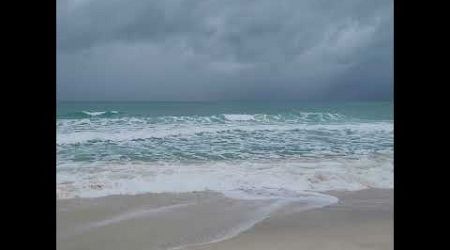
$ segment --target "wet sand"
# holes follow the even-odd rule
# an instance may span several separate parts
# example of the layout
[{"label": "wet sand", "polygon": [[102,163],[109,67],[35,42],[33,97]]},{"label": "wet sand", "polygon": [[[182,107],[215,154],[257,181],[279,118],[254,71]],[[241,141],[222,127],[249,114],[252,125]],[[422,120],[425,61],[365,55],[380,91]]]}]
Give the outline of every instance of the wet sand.
[{"label": "wet sand", "polygon": [[317,249],[349,250],[356,249],[393,249],[393,190],[370,189],[353,192],[331,192],[328,193],[339,198],[339,202],[326,207],[300,211],[299,204],[284,204],[279,202],[234,200],[212,192],[201,192],[177,194],[157,194],[125,195],[88,199],[57,200],[57,249],[97,249],[120,250],[149,249],[302,249],[312,250]]}]

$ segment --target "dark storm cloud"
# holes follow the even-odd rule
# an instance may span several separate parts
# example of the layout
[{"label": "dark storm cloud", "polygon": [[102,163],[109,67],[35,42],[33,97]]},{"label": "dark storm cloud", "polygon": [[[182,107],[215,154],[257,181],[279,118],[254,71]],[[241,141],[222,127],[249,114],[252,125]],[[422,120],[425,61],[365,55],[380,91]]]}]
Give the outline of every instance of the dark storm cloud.
[{"label": "dark storm cloud", "polygon": [[392,24],[393,20],[392,1],[343,0],[339,1],[329,0],[169,0],[162,1],[130,0],[60,0],[58,4],[57,62],[58,98],[64,100],[183,100],[292,99],[308,100],[325,99],[389,99],[392,95]]}]

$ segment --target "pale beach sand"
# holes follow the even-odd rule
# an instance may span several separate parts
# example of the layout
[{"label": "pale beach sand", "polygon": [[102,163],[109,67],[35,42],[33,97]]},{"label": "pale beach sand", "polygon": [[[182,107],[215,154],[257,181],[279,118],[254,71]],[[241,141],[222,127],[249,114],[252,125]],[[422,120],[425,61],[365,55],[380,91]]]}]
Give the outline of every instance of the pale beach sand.
[{"label": "pale beach sand", "polygon": [[57,200],[57,250],[74,249],[84,250],[93,249],[123,250],[152,249],[272,249],[304,249],[308,250],[321,249],[345,250],[360,249],[393,249],[393,190],[370,189],[353,192],[330,192],[330,194],[339,198],[339,202],[330,206],[301,211],[302,206],[298,204],[289,204],[285,206],[278,202],[263,201],[234,200],[212,192],[203,192],[176,194],[151,194],[110,196],[101,198]]}]

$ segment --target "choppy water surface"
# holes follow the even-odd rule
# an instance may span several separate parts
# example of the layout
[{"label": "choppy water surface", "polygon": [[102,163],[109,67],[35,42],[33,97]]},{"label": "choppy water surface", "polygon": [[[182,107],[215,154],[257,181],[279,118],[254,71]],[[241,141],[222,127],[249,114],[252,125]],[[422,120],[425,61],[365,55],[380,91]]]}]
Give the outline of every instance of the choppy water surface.
[{"label": "choppy water surface", "polygon": [[247,196],[257,194],[271,196],[288,196],[294,192],[317,192],[331,190],[355,190],[370,187],[392,188],[393,182],[393,124],[391,103],[331,103],[327,104],[283,103],[162,103],[66,103],[58,103],[57,132],[57,162],[58,198],[79,197],[92,197],[113,194],[127,194],[147,192],[182,192],[212,190],[226,194]]}]

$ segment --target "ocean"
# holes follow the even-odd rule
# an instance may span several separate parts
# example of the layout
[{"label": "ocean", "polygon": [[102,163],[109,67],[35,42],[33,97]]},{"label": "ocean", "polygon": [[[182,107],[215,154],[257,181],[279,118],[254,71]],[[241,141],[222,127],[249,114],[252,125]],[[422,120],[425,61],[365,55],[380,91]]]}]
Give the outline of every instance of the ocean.
[{"label": "ocean", "polygon": [[333,190],[358,190],[368,188],[393,188],[393,104],[388,102],[330,103],[274,102],[57,102],[57,199],[79,197],[97,197],[116,194],[209,191],[216,191],[232,197],[292,197],[301,194],[318,194]]}]

